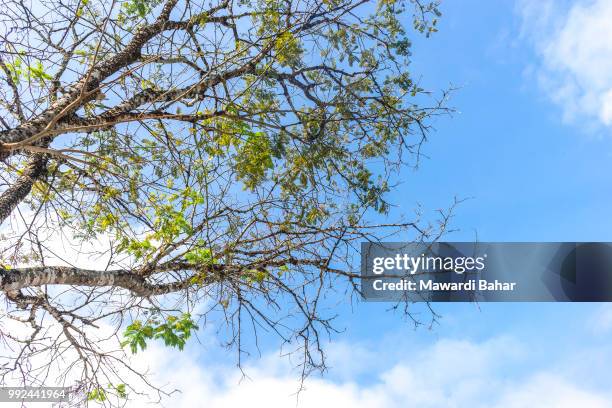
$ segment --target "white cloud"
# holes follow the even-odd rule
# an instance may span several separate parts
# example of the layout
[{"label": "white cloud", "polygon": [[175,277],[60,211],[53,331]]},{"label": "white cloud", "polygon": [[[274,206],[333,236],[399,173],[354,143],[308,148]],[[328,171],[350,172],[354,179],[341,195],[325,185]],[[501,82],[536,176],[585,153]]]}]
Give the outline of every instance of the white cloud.
[{"label": "white cloud", "polygon": [[[557,366],[539,370],[529,365],[535,356],[529,346],[511,338],[500,337],[481,342],[443,339],[423,348],[411,347],[407,344],[397,344],[395,349],[383,348],[377,349],[371,345],[340,343],[329,349],[331,359],[337,362],[351,361],[351,371],[372,373],[359,383],[344,376],[334,381],[329,377],[308,379],[305,389],[296,401],[297,380],[286,360],[268,354],[245,370],[250,378],[244,379],[234,367],[201,365],[197,363],[199,352],[171,353],[162,348],[154,347],[143,355],[143,359],[150,362],[157,381],[183,390],[169,399],[162,405],[174,408],[201,406],[220,408],[239,406],[274,408],[280,407],[317,408],[331,406],[335,408],[388,408],[414,406],[425,408],[452,407],[481,407],[516,408],[530,406],[570,407],[585,406],[596,408],[612,406],[612,397],[608,391],[585,388],[593,372],[582,375],[580,384],[567,377]],[[394,363],[382,369],[372,362],[371,356]]]},{"label": "white cloud", "polygon": [[[153,383],[168,391],[181,389],[157,405],[157,395],[150,394],[148,398],[130,392],[128,406],[138,408],[157,406],[176,408],[206,407],[211,408],[241,407],[258,408],[319,408],[323,407],[346,408],[402,408],[408,406],[424,408],[457,408],[461,407],[486,408],[521,408],[530,406],[564,408],[577,407],[602,408],[612,406],[612,395],[600,381],[610,364],[603,364],[600,370],[594,370],[592,364],[581,368],[561,349],[549,351],[558,354],[558,362],[553,366],[538,368],[535,364],[537,350],[512,337],[496,337],[479,342],[462,340],[442,339],[424,347],[418,347],[408,342],[396,342],[395,348],[382,347],[372,344],[340,342],[329,348],[330,358],[337,363],[351,361],[351,371],[370,373],[359,383],[347,376],[336,379],[333,371],[324,377],[314,377],[307,380],[305,390],[296,396],[298,386],[297,375],[286,358],[269,353],[244,368],[248,378],[244,378],[236,367],[228,364],[202,364],[203,358],[216,350],[193,343],[183,352],[176,351],[154,342],[145,352],[132,357],[133,368],[151,373]],[[610,351],[588,350],[580,359],[610,359]],[[372,364],[372,359],[377,357],[383,364]],[[125,382],[131,382],[130,375],[124,372]],[[203,336],[214,336],[213,332]]]},{"label": "white cloud", "polygon": [[561,107],[567,121],[584,123],[582,119],[590,119],[594,122],[587,122],[587,127],[591,127],[593,123],[612,127],[612,2],[608,0],[578,1],[568,5],[567,2],[539,1],[529,1],[523,0],[518,3],[523,25],[522,35],[534,44],[539,61],[533,72],[538,85],[545,91],[550,99]]}]

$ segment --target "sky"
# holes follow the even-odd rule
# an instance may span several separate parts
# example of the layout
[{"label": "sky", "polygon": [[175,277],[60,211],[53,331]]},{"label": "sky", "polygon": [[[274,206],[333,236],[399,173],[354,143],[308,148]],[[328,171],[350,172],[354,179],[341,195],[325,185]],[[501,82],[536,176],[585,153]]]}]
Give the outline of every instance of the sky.
[{"label": "sky", "polygon": [[[612,218],[608,216],[612,203],[612,38],[612,3],[608,0],[582,1],[448,0],[442,3],[439,32],[429,39],[416,39],[411,70],[421,76],[424,87],[433,90],[456,86],[449,104],[457,110],[452,116],[438,118],[425,151],[428,156],[417,171],[407,170],[402,174],[402,184],[391,192],[392,215],[411,214],[418,202],[431,216],[436,208],[447,208],[455,197],[470,198],[457,207],[452,226],[457,229],[446,240],[519,241],[612,241]],[[273,339],[262,343],[262,356],[247,360],[245,379],[234,365],[236,357],[218,345],[213,327],[204,328],[182,353],[156,345],[135,357],[135,364],[148,365],[156,383],[183,390],[162,404],[168,407],[328,407],[527,407],[612,407],[612,380],[608,379],[612,358],[612,304],[523,303],[433,304],[434,309],[441,317],[433,327],[416,328],[400,314],[387,310],[389,305],[377,303],[351,304],[339,294],[337,327],[344,329],[327,343],[329,369],[323,376],[313,375],[297,397],[298,375],[288,358],[281,356]],[[427,310],[417,305],[414,312],[426,314]]]},{"label": "sky", "polygon": [[[418,202],[431,216],[436,208],[448,208],[454,197],[469,198],[457,208],[452,227],[457,228],[446,240],[519,241],[612,241],[612,159],[612,23],[612,2],[604,0],[586,1],[443,1],[439,32],[429,39],[416,39],[411,70],[421,76],[424,87],[433,90],[456,86],[449,104],[457,110],[452,116],[439,118],[424,152],[429,156],[416,171],[404,171],[401,185],[391,192],[392,215],[411,214]],[[612,385],[608,368],[612,363],[612,306],[604,304],[521,303],[433,304],[434,310],[442,316],[436,326],[416,328],[400,314],[387,311],[389,305],[374,303],[349,304],[341,297],[337,325],[345,331],[332,337],[327,347],[330,369],[322,376],[315,375],[307,381],[305,390],[296,397],[297,375],[288,359],[281,356],[273,341],[264,344],[262,357],[248,360],[244,379],[231,363],[226,352],[215,345],[214,334],[201,334],[202,343],[193,342],[183,354],[154,348],[140,358],[155,362],[153,372],[170,384],[180,384],[183,392],[167,403],[173,407],[207,406],[298,407],[526,407],[612,407]],[[424,314],[428,311],[417,306],[414,312]]]},{"label": "sky", "polygon": [[483,241],[611,241],[611,220],[605,216],[612,203],[610,160],[612,156],[612,141],[610,129],[612,122],[612,43],[609,26],[612,4],[602,0],[570,2],[524,1],[445,1],[442,6],[443,15],[439,32],[427,41],[418,41],[414,53],[413,71],[422,72],[423,82],[428,89],[438,89],[451,85],[457,88],[449,104],[458,110],[452,117],[439,119],[426,150],[430,157],[416,173],[406,175],[405,185],[393,193],[405,212],[409,212],[414,201],[421,201],[425,208],[446,207],[454,195],[470,199],[458,208],[455,225],[462,230],[452,238],[470,240],[476,235]]}]

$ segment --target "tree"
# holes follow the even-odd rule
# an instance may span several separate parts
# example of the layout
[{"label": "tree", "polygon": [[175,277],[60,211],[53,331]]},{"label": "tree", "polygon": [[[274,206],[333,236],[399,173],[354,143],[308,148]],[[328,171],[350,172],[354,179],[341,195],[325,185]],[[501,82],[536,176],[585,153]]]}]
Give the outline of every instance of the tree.
[{"label": "tree", "polygon": [[[129,370],[122,353],[137,353],[154,340],[181,349],[194,330],[213,314],[224,317],[227,343],[236,347],[239,365],[244,331],[271,330],[302,356],[303,376],[325,364],[319,336],[334,330],[330,316],[320,310],[329,293],[342,288],[359,291],[359,276],[352,258],[357,243],[406,230],[416,239],[433,239],[446,227],[447,213],[439,225],[422,224],[418,219],[382,224],[368,223],[368,213],[388,213],[389,204],[384,197],[397,170],[417,162],[433,116],[445,112],[444,95],[436,101],[408,73],[412,31],[428,35],[436,30],[438,6],[414,1],[282,0],[80,0],[33,2],[6,0],[1,7],[0,92],[0,152],[1,163],[0,212],[3,236],[0,287],[4,302],[2,339],[12,351],[0,369],[5,380],[17,377],[26,384],[42,384],[58,357],[74,351],[75,360],[57,363],[76,378],[89,399],[103,400],[127,392],[121,380],[121,366]],[[99,260],[89,269],[76,267],[70,254],[85,252]],[[102,347],[99,336],[106,336],[122,347],[112,352]],[[23,326],[23,333],[6,329],[9,320]]]}]

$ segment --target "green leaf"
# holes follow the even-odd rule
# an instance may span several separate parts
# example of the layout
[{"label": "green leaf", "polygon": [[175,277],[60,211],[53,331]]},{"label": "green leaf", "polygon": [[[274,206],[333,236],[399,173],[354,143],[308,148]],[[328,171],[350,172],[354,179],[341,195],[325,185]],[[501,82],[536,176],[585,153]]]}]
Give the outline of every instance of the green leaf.
[{"label": "green leaf", "polygon": [[127,397],[126,388],[126,384],[122,383],[114,387],[115,390],[120,398],[126,399]]},{"label": "green leaf", "polygon": [[87,393],[87,400],[90,401],[102,402],[106,401],[107,397],[106,396],[106,392],[101,388],[96,388],[91,391]]},{"label": "green leaf", "polygon": [[146,324],[138,320],[135,321],[127,327],[124,333],[124,339],[121,343],[122,347],[129,346],[132,354],[136,354],[139,348],[144,351],[147,345],[147,340],[154,339],[158,339],[163,340],[166,346],[173,347],[183,350],[184,346],[194,330],[199,328],[192,319],[190,313],[183,313],[180,317],[172,316],[168,316],[165,322],[158,324],[156,318],[158,316],[152,316]]}]

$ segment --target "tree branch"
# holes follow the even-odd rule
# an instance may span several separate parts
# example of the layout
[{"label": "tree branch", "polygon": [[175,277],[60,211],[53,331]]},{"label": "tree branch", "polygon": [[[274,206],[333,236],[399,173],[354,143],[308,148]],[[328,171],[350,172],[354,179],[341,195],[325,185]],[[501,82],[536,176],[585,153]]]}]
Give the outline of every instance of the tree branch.
[{"label": "tree branch", "polygon": [[[56,266],[49,266],[45,267],[36,267],[18,268],[7,270],[0,270],[0,289],[6,292],[13,292],[24,288],[48,285],[71,285],[87,287],[119,287],[129,290],[135,295],[143,297],[159,295],[175,292],[185,289],[193,284],[192,275],[185,279],[169,283],[158,284],[150,283],[145,277],[130,270],[113,270],[103,271],[83,269],[74,267]],[[174,271],[188,267],[193,270],[193,265],[181,263],[168,263],[155,267],[151,273]],[[198,279],[198,283],[212,283],[219,274],[212,274],[203,282]]]},{"label": "tree branch", "polygon": [[0,195],[0,225],[7,218],[21,201],[27,197],[35,181],[43,176],[46,172],[46,165],[48,160],[47,155],[38,153],[33,155],[31,159],[21,174],[11,186]]}]

